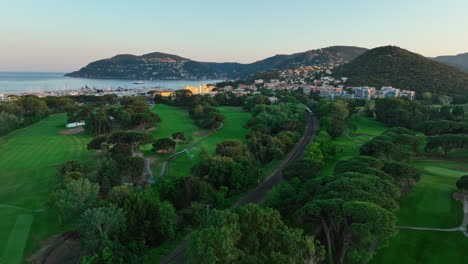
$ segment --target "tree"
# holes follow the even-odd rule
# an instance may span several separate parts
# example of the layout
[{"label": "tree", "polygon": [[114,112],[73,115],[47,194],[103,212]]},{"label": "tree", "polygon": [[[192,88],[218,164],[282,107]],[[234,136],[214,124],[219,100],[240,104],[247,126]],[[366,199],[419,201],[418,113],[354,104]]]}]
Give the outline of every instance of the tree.
[{"label": "tree", "polygon": [[126,157],[118,159],[118,165],[119,165],[122,177],[124,178],[123,181],[133,184],[137,184],[137,179],[141,177],[143,173],[145,162],[143,158],[141,157]]},{"label": "tree", "polygon": [[145,131],[145,128],[149,125],[153,125],[157,123],[161,122],[161,118],[156,114],[147,110],[148,111],[142,112],[138,112],[132,116],[132,120],[133,124],[137,126],[143,131]]},{"label": "tree", "polygon": [[125,231],[126,225],[126,219],[123,210],[111,204],[106,207],[90,208],[85,211],[81,217],[79,227],[80,232],[83,236],[82,241],[88,249],[94,252],[100,252],[106,248],[115,248],[115,244],[119,244],[118,238],[121,232]]},{"label": "tree", "polygon": [[[312,224],[320,223],[322,227],[321,231],[327,242],[328,254],[330,263],[342,263],[346,261],[359,262],[368,259],[368,249],[371,242],[377,240],[381,243],[385,243],[394,233],[394,226],[396,218],[393,212],[399,207],[396,200],[399,196],[399,191],[396,185],[385,178],[381,178],[372,174],[366,174],[351,172],[345,172],[331,177],[314,178],[304,183],[296,179],[283,183],[274,189],[267,199],[266,204],[280,210],[281,214],[291,222],[302,226],[307,229]],[[358,168],[353,165],[351,168]]]},{"label": "tree", "polygon": [[442,150],[444,155],[446,156],[455,149],[466,148],[468,147],[468,135],[462,134],[443,134],[445,135],[440,135],[436,136],[428,137],[426,148],[428,150],[436,150],[440,149]]},{"label": "tree", "polygon": [[122,204],[125,199],[131,195],[134,191],[134,190],[131,186],[127,185],[124,185],[120,186],[116,186],[111,189],[108,193],[107,198],[110,202],[118,205]]},{"label": "tree", "polygon": [[361,146],[360,150],[360,154],[366,156],[371,156],[380,159],[390,159],[394,157],[397,152],[397,149],[395,145],[391,142],[378,139],[374,138],[373,140],[367,142],[363,145]]},{"label": "tree", "polygon": [[109,138],[109,143],[116,144],[118,143],[128,147],[131,149],[132,156],[138,156],[140,153],[140,147],[151,143],[155,140],[153,138],[151,135],[139,132],[130,132],[120,131],[112,134]]},{"label": "tree", "polygon": [[461,178],[457,180],[456,185],[458,189],[462,192],[468,193],[468,175],[464,175],[466,176],[459,177]]},{"label": "tree", "polygon": [[109,158],[105,158],[97,172],[97,181],[99,185],[104,192],[106,192],[113,188],[114,186],[118,186],[122,184],[122,180],[121,171],[119,167],[119,165],[116,160]]},{"label": "tree", "polygon": [[87,144],[87,149],[89,150],[93,149],[98,150],[102,150],[102,144],[106,142],[108,138],[105,136],[98,136],[94,138]]},{"label": "tree", "polygon": [[93,183],[86,179],[82,178],[71,182],[65,185],[64,188],[55,191],[52,197],[53,203],[57,209],[59,214],[59,219],[61,223],[63,217],[66,221],[67,220],[80,215],[87,209],[96,206],[98,202],[98,197],[99,187],[97,184]]},{"label": "tree", "polygon": [[59,170],[60,174],[65,175],[66,173],[73,172],[79,172],[84,174],[88,172],[88,169],[86,165],[78,161],[72,160],[70,161],[68,161],[60,165]]},{"label": "tree", "polygon": [[308,236],[304,236],[300,230],[287,227],[282,221],[277,211],[269,208],[262,208],[257,205],[251,204],[225,211],[214,210],[210,213],[206,227],[192,235],[187,252],[188,262],[204,264],[231,263],[319,263],[323,257],[323,252],[317,241]]},{"label": "tree", "polygon": [[405,186],[410,187],[415,185],[419,180],[421,176],[421,172],[416,168],[412,166],[405,163],[397,162],[385,162],[385,166],[381,169],[391,175],[396,183]]},{"label": "tree", "polygon": [[89,117],[85,119],[85,130],[89,133],[93,135],[102,135],[107,134],[111,132],[113,127],[112,124],[112,120],[107,114],[106,108],[105,105],[101,105],[100,109],[95,114],[92,112],[89,113]]},{"label": "tree", "polygon": [[215,153],[217,154],[215,155],[230,157],[234,159],[241,157],[249,157],[250,153],[247,146],[239,140],[225,140],[217,145]]},{"label": "tree", "polygon": [[169,138],[160,138],[153,143],[153,146],[152,151],[155,152],[168,152],[172,151],[175,147],[176,146],[176,142],[173,140]]},{"label": "tree", "polygon": [[22,116],[17,116],[13,114],[5,112],[0,110],[0,135],[4,135],[13,130],[18,128],[22,125],[24,120],[23,120]]},{"label": "tree", "polygon": [[452,112],[453,116],[458,117],[463,117],[464,113],[465,115],[465,111],[463,107],[464,106],[458,105],[457,105],[453,107]]},{"label": "tree", "polygon": [[348,172],[354,172],[362,168],[369,168],[380,169],[384,166],[384,162],[378,159],[372,157],[366,156],[358,156],[345,160],[339,160],[335,166],[334,173],[337,174]]},{"label": "tree", "polygon": [[322,224],[326,238],[328,247],[328,254],[330,263],[344,263],[348,252],[351,251],[359,251],[368,250],[368,248],[359,248],[366,244],[367,246],[368,241],[372,241],[372,237],[385,241],[395,234],[394,227],[396,220],[394,214],[372,203],[368,202],[353,201],[347,202],[340,199],[330,199],[328,200],[315,200],[310,202],[303,207],[302,211],[304,219],[310,218],[319,220]]},{"label": "tree", "polygon": [[162,182],[163,186],[160,191],[161,199],[170,201],[177,209],[187,208],[194,202],[213,202],[213,198],[216,191],[211,184],[197,177],[188,176],[186,177],[181,177],[170,181],[166,181]]},{"label": "tree", "polygon": [[174,133],[173,133],[171,137],[173,140],[180,141],[184,141],[188,138],[186,137],[184,132],[176,132]]},{"label": "tree", "polygon": [[198,121],[197,123],[203,128],[214,130],[220,127],[225,118],[221,113],[213,111],[206,113],[203,118]]},{"label": "tree", "polygon": [[325,159],[325,158],[321,150],[319,143],[315,142],[311,142],[307,147],[305,151],[304,158],[304,159],[309,160],[313,160],[315,161],[323,164]]},{"label": "tree", "polygon": [[24,111],[26,116],[33,117],[33,118],[40,117],[44,116],[47,113],[48,109],[47,104],[45,101],[34,95],[25,95],[18,98],[18,104],[20,104]]},{"label": "tree", "polygon": [[286,180],[290,180],[294,178],[297,178],[304,182],[312,178],[316,177],[322,168],[323,167],[323,163],[313,160],[308,159],[304,159],[295,162],[285,167],[283,171],[283,178]]},{"label": "tree", "polygon": [[127,220],[127,230],[122,234],[122,238],[125,244],[135,243],[135,245],[142,249],[149,247],[155,247],[166,241],[174,236],[175,220],[175,211],[171,204],[167,202],[161,202],[156,198],[144,193],[136,193],[126,198],[122,207],[124,209]]},{"label": "tree", "polygon": [[242,166],[231,158],[229,157],[218,156],[215,156],[202,160],[192,168],[192,172],[195,176],[200,178],[210,183],[217,188],[224,186],[228,187],[231,190],[240,190],[248,185],[249,182],[252,182],[252,179],[249,179],[245,176],[250,175],[244,172]]}]

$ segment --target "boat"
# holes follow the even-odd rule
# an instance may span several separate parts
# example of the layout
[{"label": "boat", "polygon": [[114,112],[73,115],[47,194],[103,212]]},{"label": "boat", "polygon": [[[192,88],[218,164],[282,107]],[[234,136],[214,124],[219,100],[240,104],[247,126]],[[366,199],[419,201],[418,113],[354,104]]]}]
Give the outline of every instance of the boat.
[{"label": "boat", "polygon": [[136,82],[132,83],[134,84],[144,84],[144,82],[142,81],[138,81]]}]

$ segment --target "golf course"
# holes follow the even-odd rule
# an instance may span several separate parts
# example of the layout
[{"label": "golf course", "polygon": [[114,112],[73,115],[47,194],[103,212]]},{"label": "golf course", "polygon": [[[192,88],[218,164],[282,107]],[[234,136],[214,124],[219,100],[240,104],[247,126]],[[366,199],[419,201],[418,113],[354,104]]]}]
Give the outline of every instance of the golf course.
[{"label": "golf course", "polygon": [[[452,228],[457,227],[461,224],[463,216],[462,204],[451,197],[456,190],[455,183],[460,176],[468,174],[463,169],[467,169],[468,163],[463,153],[457,153],[456,159],[417,160],[412,164],[423,172],[421,179],[408,195],[402,196],[399,201],[400,208],[397,214],[397,226],[403,226],[433,228]],[[468,239],[461,231],[449,232],[422,230],[400,229],[398,234],[392,238],[388,246],[380,246],[370,263],[409,263],[466,263],[466,257],[464,253],[468,247]],[[359,154],[359,147],[373,137],[377,136],[386,130],[386,126],[372,119],[359,116],[353,116],[351,121],[356,130],[352,132],[348,130],[341,136],[334,140],[337,152],[325,165],[319,176],[332,175],[336,163],[340,160],[348,159]]]},{"label": "golf course", "polygon": [[[56,213],[48,207],[49,196],[56,183],[57,177],[57,167],[65,161],[74,160],[91,162],[92,158],[91,151],[86,150],[86,144],[92,139],[84,133],[72,134],[60,134],[66,123],[66,114],[60,114],[49,117],[38,123],[16,131],[0,139],[0,216],[1,220],[0,225],[0,264],[21,263],[23,258],[38,248],[40,241],[54,234],[60,233],[70,229],[72,225],[60,225]],[[189,175],[191,167],[196,163],[200,149],[205,148],[211,152],[215,150],[217,144],[227,139],[235,139],[244,140],[249,130],[242,127],[250,118],[250,113],[236,107],[219,107],[220,112],[226,117],[222,128],[209,136],[188,152],[173,159],[169,165],[167,175],[175,177]],[[171,137],[172,133],[182,131],[189,138],[186,143],[176,146],[179,150],[209,132],[200,129],[191,118],[187,111],[166,105],[158,105],[151,110],[158,114],[163,120],[156,129],[150,132],[155,138]],[[146,146],[143,150],[146,156],[155,154],[150,151],[151,146]],[[156,176],[159,171],[158,162],[151,167]],[[157,161],[164,159],[168,155],[157,155]]]},{"label": "golf course", "polygon": [[[194,147],[188,151],[176,157],[171,160],[167,169],[165,175],[169,177],[181,177],[190,175],[190,169],[195,165],[198,160],[198,155],[201,149],[207,149],[210,153],[214,153],[217,144],[228,139],[235,139],[245,141],[245,137],[249,133],[249,129],[243,127],[251,117],[251,114],[239,108],[226,106],[216,108],[226,117],[221,128],[201,141]],[[190,117],[187,111],[177,108],[165,105],[158,105],[151,110],[161,116],[162,122],[158,124],[158,129],[151,132],[156,139],[166,137],[170,137],[172,133],[182,131],[189,139],[186,144],[178,144],[176,151],[180,150],[186,147],[194,140],[210,132],[201,130]],[[152,169],[154,174],[158,176],[163,160],[171,154],[161,155],[156,155],[156,162]],[[150,153],[144,153],[150,155],[155,155]]]},{"label": "golf course", "polygon": [[51,235],[67,230],[67,226],[60,225],[56,215],[47,205],[50,193],[56,182],[57,166],[68,160],[88,160],[90,156],[86,146],[90,138],[83,133],[77,134],[60,134],[59,131],[64,129],[66,122],[66,114],[60,114],[49,117],[38,123],[16,131],[0,138],[0,220],[0,264],[12,264],[21,263],[24,255],[29,254],[38,246],[38,242]]},{"label": "golf course", "polygon": [[357,115],[351,117],[351,122],[356,129],[357,130],[351,131],[348,129],[340,136],[333,141],[335,145],[336,149],[336,154],[328,160],[326,161],[325,165],[320,172],[321,177],[329,175],[332,175],[336,164],[338,161],[348,159],[355,156],[359,155],[359,149],[362,144],[370,140],[374,137],[379,135],[384,132],[387,128],[385,125],[373,119]]},{"label": "golf course", "polygon": [[[397,224],[403,226],[434,228],[452,228],[457,227],[461,224],[463,215],[462,204],[451,197],[456,190],[455,183],[460,176],[466,175],[466,171],[461,171],[456,168],[466,168],[468,162],[444,160],[422,160],[414,162],[415,166],[423,172],[421,179],[407,196],[403,196],[400,200],[400,209],[397,213],[398,220]],[[440,231],[400,229],[398,234],[392,239],[387,247],[380,248],[370,263],[459,263],[466,263],[466,250],[468,246],[468,239],[461,231],[446,232]]]}]

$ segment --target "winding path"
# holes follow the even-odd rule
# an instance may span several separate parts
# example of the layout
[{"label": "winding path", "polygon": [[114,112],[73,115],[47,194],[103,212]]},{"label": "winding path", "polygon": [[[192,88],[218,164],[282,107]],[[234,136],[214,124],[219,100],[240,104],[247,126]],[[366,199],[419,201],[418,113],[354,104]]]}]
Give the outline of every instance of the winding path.
[{"label": "winding path", "polygon": [[[166,170],[169,161],[177,156],[186,152],[191,149],[199,143],[205,139],[213,134],[220,129],[224,127],[222,122],[219,127],[214,130],[211,131],[202,137],[197,139],[194,141],[188,146],[182,150],[175,153],[166,158],[163,163],[161,170],[159,174],[160,177],[163,176]],[[150,166],[152,158],[145,158],[146,168],[147,171],[150,176],[148,180],[149,183],[153,184],[156,180]]]},{"label": "winding path", "polygon": [[156,179],[155,180],[154,175],[151,169],[150,164],[151,166],[151,160],[152,162],[153,158],[144,158],[145,162],[145,166],[148,174],[150,177],[148,178],[148,182],[152,184],[153,183],[157,180]]},{"label": "winding path", "polygon": [[[315,136],[318,129],[317,125],[318,123],[316,117],[311,114],[307,116],[306,130],[300,140],[274,172],[271,173],[270,176],[252,191],[240,200],[236,205],[243,205],[249,203],[259,204],[262,203],[267,193],[275,186],[282,181],[282,171],[284,167],[301,158],[309,142],[311,142]],[[177,263],[181,264],[185,263],[184,255],[189,243],[186,240],[181,246],[174,251],[165,259],[160,263],[163,264]]]},{"label": "winding path", "polygon": [[454,195],[454,199],[458,200],[462,203],[463,207],[464,216],[461,225],[457,227],[451,228],[429,228],[423,227],[401,226],[396,226],[396,228],[401,229],[423,230],[432,231],[439,231],[448,232],[461,231],[467,238],[468,236],[467,226],[468,224],[468,195],[466,194],[464,195],[459,193],[455,193]]}]

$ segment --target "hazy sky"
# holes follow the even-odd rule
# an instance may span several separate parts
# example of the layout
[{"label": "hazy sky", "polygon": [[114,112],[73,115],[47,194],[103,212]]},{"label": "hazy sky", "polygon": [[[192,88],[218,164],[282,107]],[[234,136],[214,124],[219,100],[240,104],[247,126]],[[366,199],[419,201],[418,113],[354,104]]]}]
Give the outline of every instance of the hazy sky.
[{"label": "hazy sky", "polygon": [[287,54],[334,45],[352,45],[370,48],[385,45],[396,45],[427,56],[449,55],[468,52],[468,0],[271,0],[68,0],[0,0],[0,71],[54,71],[65,72],[79,69],[94,60],[111,57],[119,53],[142,54],[157,51],[170,53],[201,61],[224,61],[251,62],[277,54]]}]

